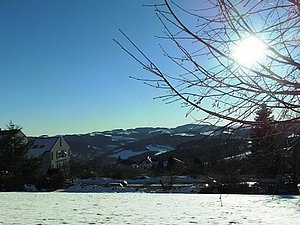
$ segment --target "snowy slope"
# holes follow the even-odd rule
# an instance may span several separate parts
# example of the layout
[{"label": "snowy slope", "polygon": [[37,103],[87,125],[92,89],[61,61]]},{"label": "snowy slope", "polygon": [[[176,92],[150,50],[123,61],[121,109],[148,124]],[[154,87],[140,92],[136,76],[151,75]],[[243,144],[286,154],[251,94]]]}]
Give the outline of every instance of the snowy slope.
[{"label": "snowy slope", "polygon": [[1,206],[0,215],[0,223],[5,225],[14,224],[46,224],[52,225],[65,224],[112,224],[116,225],[131,224],[158,224],[163,225],[172,224],[176,225],[189,224],[228,224],[273,225],[277,224],[284,225],[294,225],[299,224],[300,218],[300,200],[299,196],[275,196],[253,195],[222,195],[220,200],[220,195],[190,194],[156,194],[134,193],[15,193],[0,193],[0,202]]},{"label": "snowy slope", "polygon": [[[118,129],[107,131],[97,131],[85,134],[67,135],[64,136],[67,142],[70,144],[73,157],[79,159],[98,157],[119,157],[117,156],[129,157],[135,155],[144,154],[148,152],[153,155],[174,150],[180,144],[191,141],[200,139],[207,136],[211,136],[228,135],[228,131],[224,131],[218,127],[209,125],[200,125],[189,124],[173,128],[159,128],[147,127],[123,130],[124,129]],[[245,129],[240,132],[236,131],[237,137],[240,137],[248,132]],[[121,148],[123,152],[119,151]]]}]

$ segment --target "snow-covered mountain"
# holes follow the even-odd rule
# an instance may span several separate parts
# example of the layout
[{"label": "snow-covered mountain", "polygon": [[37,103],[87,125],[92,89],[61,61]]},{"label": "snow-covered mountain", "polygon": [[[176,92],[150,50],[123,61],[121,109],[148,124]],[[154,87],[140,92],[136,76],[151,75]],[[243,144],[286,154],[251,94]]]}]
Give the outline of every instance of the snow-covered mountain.
[{"label": "snow-covered mountain", "polygon": [[[202,125],[186,124],[188,125],[179,126],[175,128],[159,128],[147,127],[122,130],[124,129],[117,129],[109,131],[98,132],[93,132],[85,134],[71,135],[65,135],[64,138],[70,145],[74,158],[83,159],[97,157],[101,159],[108,159],[113,160],[119,158],[127,158],[140,155],[143,156],[152,155],[156,155],[171,151],[173,151],[180,144],[201,139],[208,136],[227,136],[230,132],[219,127],[208,125]],[[236,136],[240,137],[242,133],[236,132],[237,135],[233,134],[232,137]],[[246,132],[242,132],[243,136]]]}]

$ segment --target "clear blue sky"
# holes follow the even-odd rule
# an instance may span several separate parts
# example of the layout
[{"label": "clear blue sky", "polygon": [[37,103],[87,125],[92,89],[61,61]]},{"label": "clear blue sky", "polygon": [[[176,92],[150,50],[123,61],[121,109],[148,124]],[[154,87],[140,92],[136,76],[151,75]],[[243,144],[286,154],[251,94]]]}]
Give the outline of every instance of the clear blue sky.
[{"label": "clear blue sky", "polygon": [[158,45],[159,41],[154,36],[162,32],[159,22],[151,8],[141,6],[151,1],[123,0],[36,0],[16,1],[0,0],[0,69],[1,77],[0,88],[1,92],[0,127],[4,128],[10,120],[23,127],[23,131],[28,135],[79,133],[106,130],[117,128],[128,128],[146,126],[163,126],[172,127],[190,122],[192,118],[185,118],[186,109],[181,109],[179,104],[166,105],[161,101],[152,99],[162,93],[128,77],[132,75],[140,76],[148,73],[144,71],[113,42],[113,38],[122,39],[118,29],[122,29],[128,34],[152,57],[158,59],[161,53]]}]

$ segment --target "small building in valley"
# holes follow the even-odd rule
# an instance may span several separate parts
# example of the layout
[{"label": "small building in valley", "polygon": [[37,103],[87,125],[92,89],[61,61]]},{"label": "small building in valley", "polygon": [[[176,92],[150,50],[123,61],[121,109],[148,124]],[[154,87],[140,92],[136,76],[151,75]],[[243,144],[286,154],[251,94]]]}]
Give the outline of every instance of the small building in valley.
[{"label": "small building in valley", "polygon": [[65,141],[63,137],[39,137],[41,138],[36,138],[28,151],[28,156],[32,158],[40,158],[41,160],[43,169],[45,173],[52,169],[56,169],[62,172],[69,173],[70,155],[71,155],[70,148],[69,144]]},{"label": "small building in valley", "polygon": [[136,169],[138,168],[138,164],[135,161],[127,159],[120,159],[116,162],[117,168],[124,169]]},{"label": "small building in valley", "polygon": [[153,168],[154,164],[151,158],[150,157],[149,155],[147,158],[147,159],[142,162],[139,167],[141,171],[145,172],[148,171]]}]

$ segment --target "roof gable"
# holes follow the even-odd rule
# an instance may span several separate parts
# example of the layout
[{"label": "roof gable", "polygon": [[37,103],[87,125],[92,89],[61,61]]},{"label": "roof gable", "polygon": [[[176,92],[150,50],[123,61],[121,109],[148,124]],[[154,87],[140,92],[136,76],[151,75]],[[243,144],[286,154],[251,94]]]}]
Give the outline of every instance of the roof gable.
[{"label": "roof gable", "polygon": [[53,137],[49,138],[36,138],[33,143],[31,147],[28,152],[28,155],[32,157],[40,157],[46,152],[50,152],[53,147],[57,141],[58,141],[59,137]]}]

